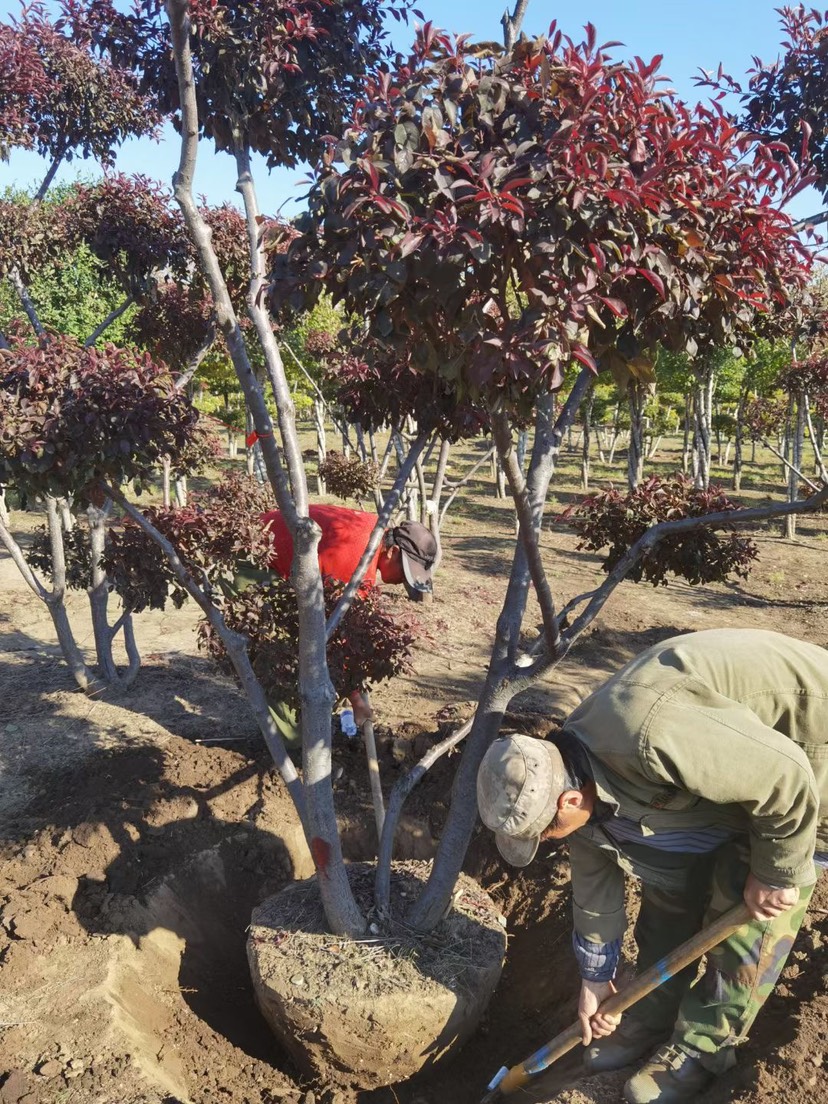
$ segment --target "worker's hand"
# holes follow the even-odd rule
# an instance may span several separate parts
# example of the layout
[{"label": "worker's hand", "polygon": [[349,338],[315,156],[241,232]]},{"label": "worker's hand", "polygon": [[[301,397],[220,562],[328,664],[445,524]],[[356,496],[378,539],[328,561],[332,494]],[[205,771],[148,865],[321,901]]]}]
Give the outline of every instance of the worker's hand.
[{"label": "worker's hand", "polygon": [[354,713],[354,720],[357,728],[361,728],[366,721],[373,719],[373,713],[369,698],[363,691],[354,691],[348,696]]},{"label": "worker's hand", "polygon": [[751,912],[752,920],[764,921],[776,918],[793,907],[799,899],[800,891],[798,887],[774,888],[763,883],[751,873],[748,877],[743,894],[745,902]]},{"label": "worker's hand", "polygon": [[578,1010],[578,1015],[582,1029],[582,1041],[584,1046],[589,1045],[594,1038],[606,1037],[614,1031],[621,1021],[621,1014],[612,1015],[599,1013],[598,1008],[602,1002],[617,991],[613,982],[594,982],[582,979]]}]

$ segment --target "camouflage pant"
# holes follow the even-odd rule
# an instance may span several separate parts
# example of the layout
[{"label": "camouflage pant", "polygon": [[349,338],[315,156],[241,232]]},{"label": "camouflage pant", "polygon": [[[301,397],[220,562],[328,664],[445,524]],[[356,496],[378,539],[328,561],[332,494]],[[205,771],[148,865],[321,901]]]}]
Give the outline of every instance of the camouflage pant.
[{"label": "camouflage pant", "polygon": [[[707,955],[704,971],[699,973],[697,965],[690,966],[635,1006],[634,1015],[656,1029],[675,1022],[673,1042],[699,1056],[712,1072],[722,1072],[734,1063],[733,1048],[744,1041],[757,1015],[779,977],[801,925],[814,887],[802,888],[798,905],[774,920],[749,922]],[[740,901],[749,871],[747,846],[734,841],[710,856],[686,857],[686,877],[680,891],[668,892],[643,883],[641,911],[634,933],[639,950],[638,970],[647,968]]]}]

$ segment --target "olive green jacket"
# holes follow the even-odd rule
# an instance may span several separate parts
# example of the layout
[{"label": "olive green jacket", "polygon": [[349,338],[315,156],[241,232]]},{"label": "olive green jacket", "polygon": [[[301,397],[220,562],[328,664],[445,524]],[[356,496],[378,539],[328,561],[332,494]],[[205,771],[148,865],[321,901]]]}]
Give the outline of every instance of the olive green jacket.
[{"label": "olive green jacket", "polygon": [[[813,850],[828,851],[828,650],[764,630],[720,629],[674,637],[642,653],[582,703],[563,726],[584,744],[592,766],[598,796],[619,815],[640,823],[644,836],[661,831],[723,826],[749,837],[752,873],[764,883],[777,886],[803,886],[814,882]],[[688,859],[639,845],[615,845],[598,823],[585,826],[570,837],[575,926],[581,937],[604,943],[621,937],[625,928],[624,871],[665,886],[664,867]]]}]

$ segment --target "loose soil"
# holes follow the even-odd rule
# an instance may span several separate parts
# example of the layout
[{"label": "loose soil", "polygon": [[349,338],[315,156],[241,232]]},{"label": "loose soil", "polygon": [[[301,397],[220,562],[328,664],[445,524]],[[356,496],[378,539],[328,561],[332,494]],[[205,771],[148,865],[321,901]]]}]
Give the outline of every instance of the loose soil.
[{"label": "loose soil", "polygon": [[[120,701],[90,700],[76,692],[56,649],[48,616],[4,556],[0,562],[0,857],[0,1104],[354,1104],[346,1092],[303,1081],[256,1009],[244,951],[252,910],[288,882],[313,871],[286,794],[267,758],[241,696],[195,649],[192,610],[142,616],[137,627],[145,666],[132,692]],[[493,1072],[525,1057],[574,1018],[578,982],[569,943],[569,890],[565,852],[544,854],[525,872],[506,871],[496,859],[488,833],[477,833],[465,866],[493,896],[509,927],[505,971],[482,1025],[451,1065],[390,1088],[357,1095],[358,1104],[474,1104]],[[541,734],[628,657],[677,632],[725,625],[775,628],[826,646],[826,523],[808,519],[795,543],[760,533],[760,560],[746,584],[696,589],[677,583],[665,588],[622,587],[554,678],[515,701],[515,722]],[[513,532],[512,512],[480,485],[447,524],[437,600],[419,612],[426,634],[417,649],[415,675],[374,691],[385,786],[469,712],[486,665]],[[824,878],[786,970],[741,1054],[740,1066],[698,1099],[703,1104],[810,1104],[828,1098],[828,886]],[[375,845],[367,773],[359,745],[338,739],[335,751],[335,789],[346,853],[354,861],[371,859]],[[449,756],[429,774],[408,805],[399,858],[429,859],[444,822],[456,756]],[[618,1100],[625,1074],[583,1078],[574,1054],[519,1098],[526,1104],[608,1104]],[[565,600],[601,580],[597,558],[577,551],[571,536],[554,524],[542,537],[556,592]],[[91,645],[91,629],[81,595],[72,599],[83,646]],[[32,518],[15,513],[14,526],[24,537]],[[557,508],[576,491],[563,484]]]}]

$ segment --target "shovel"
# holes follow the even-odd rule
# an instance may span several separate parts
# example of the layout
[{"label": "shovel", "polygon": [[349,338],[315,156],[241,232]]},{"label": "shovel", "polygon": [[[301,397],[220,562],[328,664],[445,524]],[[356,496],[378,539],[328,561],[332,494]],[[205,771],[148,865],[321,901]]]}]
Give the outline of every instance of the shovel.
[{"label": "shovel", "polygon": [[[637,977],[625,988],[606,999],[599,1008],[602,1013],[618,1014],[623,1012],[731,935],[751,919],[747,905],[740,903]],[[581,1042],[582,1030],[580,1022],[575,1022],[521,1063],[509,1069],[503,1066],[487,1086],[487,1092],[479,1104],[495,1104],[524,1086]]]}]

